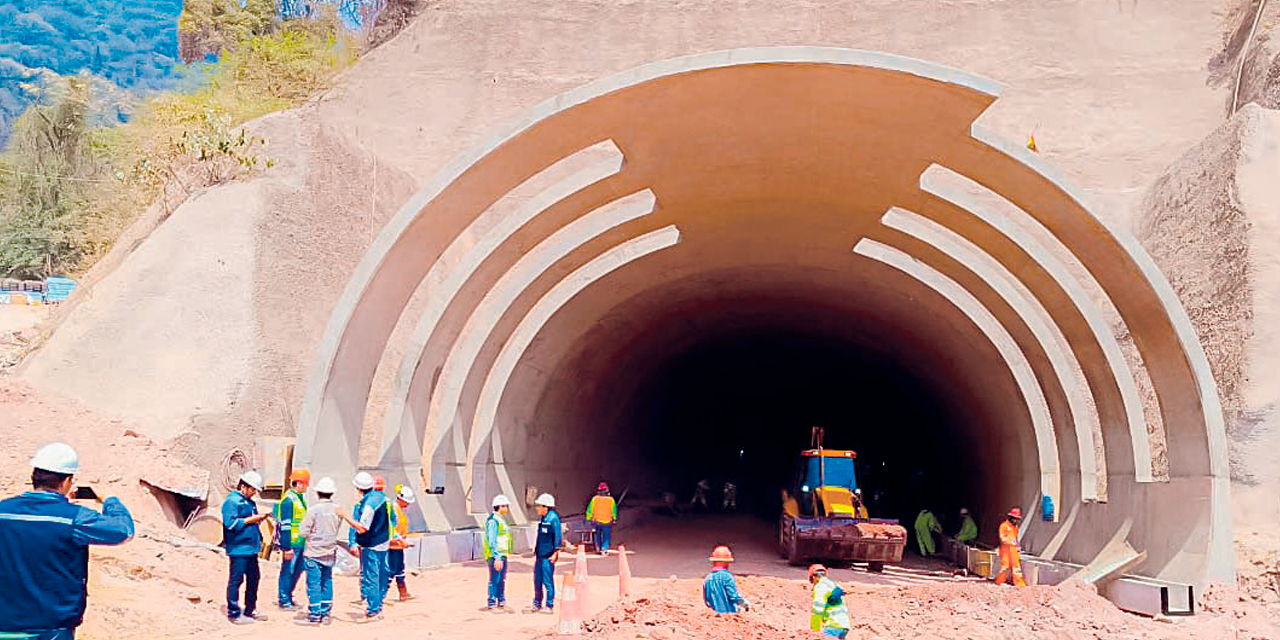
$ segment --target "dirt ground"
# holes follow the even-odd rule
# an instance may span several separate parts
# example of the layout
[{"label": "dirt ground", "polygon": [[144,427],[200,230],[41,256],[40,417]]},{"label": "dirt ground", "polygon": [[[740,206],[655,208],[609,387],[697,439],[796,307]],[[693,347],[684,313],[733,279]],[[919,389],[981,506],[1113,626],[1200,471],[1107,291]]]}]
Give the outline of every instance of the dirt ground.
[{"label": "dirt ground", "polygon": [[[278,561],[265,563],[258,597],[268,621],[246,626],[232,626],[224,619],[225,556],[186,537],[164,514],[139,479],[176,487],[207,482],[221,493],[222,478],[211,479],[174,456],[164,445],[136,435],[130,423],[100,417],[71,402],[39,393],[9,377],[0,377],[0,433],[8,444],[0,452],[0,496],[24,491],[29,453],[51,438],[63,438],[78,448],[82,457],[81,483],[94,485],[102,495],[118,495],[136,516],[138,536],[119,547],[94,547],[91,556],[89,607],[79,637],[89,640],[206,638],[210,640],[265,638],[294,633],[316,638],[370,638],[464,638],[473,637],[548,638],[556,635],[558,616],[519,612],[532,598],[531,558],[513,560],[507,596],[514,613],[482,613],[487,574],[483,564],[471,563],[413,573],[408,581],[415,600],[388,603],[383,621],[356,625],[358,582],[354,575],[335,578],[335,623],[307,630],[293,625],[299,615],[274,608]],[[618,601],[618,556],[590,558],[587,637],[611,639],[702,639],[815,637],[806,630],[808,597],[801,570],[788,566],[774,553],[772,524],[746,516],[660,518],[614,535],[617,542],[628,546],[634,597]],[[1280,597],[1264,582],[1250,581],[1245,591],[1215,587],[1202,600],[1202,613],[1190,619],[1157,621],[1123,613],[1087,588],[1001,588],[977,579],[955,577],[943,562],[911,559],[876,575],[857,567],[833,569],[832,576],[849,590],[855,626],[851,638],[1013,638],[1197,640],[1280,638]],[[699,591],[711,546],[730,543],[739,561],[734,566],[742,592],[757,606],[743,616],[709,616]],[[558,581],[572,563],[562,561]],[[305,603],[305,588],[299,587],[296,598]]]}]

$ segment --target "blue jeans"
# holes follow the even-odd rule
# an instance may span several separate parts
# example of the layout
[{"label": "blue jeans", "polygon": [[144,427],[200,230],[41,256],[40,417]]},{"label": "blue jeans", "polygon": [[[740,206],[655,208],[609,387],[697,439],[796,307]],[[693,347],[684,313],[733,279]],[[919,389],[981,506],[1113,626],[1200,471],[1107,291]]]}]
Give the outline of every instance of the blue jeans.
[{"label": "blue jeans", "polygon": [[509,562],[509,558],[503,558],[502,570],[495,570],[494,558],[491,558],[486,561],[489,569],[488,596],[487,603],[489,607],[500,606],[505,606],[505,583]]},{"label": "blue jeans", "polygon": [[323,564],[312,558],[306,558],[304,562],[307,578],[306,585],[309,607],[309,619],[317,620],[331,614],[333,595],[333,566]]},{"label": "blue jeans", "polygon": [[597,547],[603,552],[608,550],[611,545],[611,536],[612,524],[606,524],[594,523]]},{"label": "blue jeans", "polygon": [[360,550],[361,572],[361,592],[367,605],[367,614],[373,615],[381,612],[383,600],[387,586],[387,568],[386,551],[375,551],[361,546]]},{"label": "blue jeans", "polygon": [[403,549],[390,549],[387,556],[389,569],[388,582],[388,589],[392,578],[397,584],[402,586],[405,585],[406,568],[405,563],[405,553]]},{"label": "blue jeans", "polygon": [[299,546],[293,549],[293,560],[283,560],[278,580],[278,604],[283,605],[293,604],[293,594],[305,567],[303,554],[304,546]]},{"label": "blue jeans", "polygon": [[544,590],[546,595],[545,602],[548,609],[554,608],[555,591],[554,580],[554,574],[555,566],[549,557],[536,557],[533,574],[534,578],[534,590],[533,607],[537,609],[542,607]]},{"label": "blue jeans", "polygon": [[65,628],[35,633],[26,634],[19,632],[10,634],[4,632],[0,632],[0,638],[21,638],[21,640],[74,640],[75,636],[75,628]]},{"label": "blue jeans", "polygon": [[245,582],[245,605],[242,613],[253,614],[256,610],[256,604],[260,575],[257,555],[230,556],[230,570],[227,591],[227,613],[229,617],[239,617],[242,611],[239,605],[239,588],[241,583]]}]

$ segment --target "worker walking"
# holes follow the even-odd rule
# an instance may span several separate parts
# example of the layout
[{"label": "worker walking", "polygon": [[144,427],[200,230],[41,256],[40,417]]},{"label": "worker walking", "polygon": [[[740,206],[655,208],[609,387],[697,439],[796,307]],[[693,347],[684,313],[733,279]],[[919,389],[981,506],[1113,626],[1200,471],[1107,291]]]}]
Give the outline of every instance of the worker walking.
[{"label": "worker walking", "polygon": [[554,574],[559,552],[563,542],[561,521],[555,507],[555,500],[552,495],[544,493],[535,500],[535,507],[539,516],[539,520],[535,545],[534,584],[534,593],[531,613],[543,610],[544,596],[545,592],[545,610],[553,613],[555,597]]},{"label": "worker walking", "polygon": [[337,559],[337,536],[342,522],[332,498],[336,490],[336,484],[330,477],[319,479],[315,488],[318,500],[307,512],[297,528],[297,534],[308,541],[302,552],[306,576],[306,590],[308,598],[308,618],[297,623],[314,625],[326,622],[331,617],[333,596],[333,569]]},{"label": "worker walking", "polygon": [[486,610],[493,611],[504,611],[506,606],[505,593],[505,584],[508,566],[507,559],[513,548],[513,538],[504,516],[510,513],[510,502],[506,496],[499,494],[492,501],[492,511],[485,523],[484,552],[489,571],[488,596]]},{"label": "worker walking", "polygon": [[598,487],[597,495],[592,498],[588,505],[586,512],[586,519],[593,524],[596,544],[602,556],[606,554],[611,544],[611,532],[618,515],[617,504],[611,495],[607,483],[601,482]]},{"label": "worker walking", "polygon": [[1020,523],[1022,519],[1022,513],[1020,508],[1015,507],[1007,514],[1006,521],[999,526],[999,535],[1000,543],[999,550],[1000,568],[995,580],[997,585],[1003,585],[1009,580],[1008,576],[1012,576],[1013,585],[1019,587],[1026,586],[1021,567],[1019,546],[1020,542]]},{"label": "worker walking", "polygon": [[718,614],[738,613],[739,608],[745,611],[750,611],[750,604],[738,591],[735,578],[729,571],[730,564],[734,561],[730,547],[723,545],[715,547],[709,559],[713,565],[712,571],[705,577],[703,586],[704,600],[706,605]]},{"label": "worker walking", "polygon": [[935,533],[942,534],[942,528],[938,520],[930,510],[925,509],[920,511],[914,523],[914,527],[921,556],[928,557],[936,552],[935,542],[933,537]]},{"label": "worker walking", "polygon": [[726,481],[723,486],[723,497],[722,510],[725,512],[735,512],[737,505],[737,488],[734,483]]},{"label": "worker walking", "polygon": [[310,472],[305,469],[294,469],[289,476],[290,487],[276,506],[274,515],[277,525],[276,543],[282,553],[282,563],[278,581],[278,608],[289,611],[296,610],[293,595],[304,567],[305,538],[297,533],[298,527],[305,517],[307,510],[305,494],[310,482]]},{"label": "worker walking", "polygon": [[366,472],[358,472],[353,480],[353,485],[362,496],[353,509],[355,519],[342,513],[342,517],[352,529],[353,545],[359,548],[361,571],[361,593],[366,605],[365,621],[370,622],[380,619],[383,606],[383,597],[387,588],[388,567],[386,557],[391,538],[390,516],[385,493],[374,490],[374,479]]},{"label": "worker walking", "polygon": [[809,581],[813,586],[813,601],[810,625],[812,631],[836,638],[845,638],[850,631],[851,623],[848,608],[844,601],[844,590],[828,577],[826,567],[820,564],[810,565],[808,572]]},{"label": "worker walking", "polygon": [[956,541],[964,544],[971,543],[978,537],[978,528],[968,509],[966,508],[961,508],[959,513],[961,520],[961,525],[955,537]]},{"label": "worker walking", "polygon": [[[264,615],[257,613],[256,608],[260,574],[258,556],[262,548],[262,542],[259,524],[268,517],[268,513],[258,513],[256,503],[252,500],[262,488],[263,482],[261,475],[254,471],[246,471],[239,478],[236,490],[230,493],[222,505],[225,550],[229,560],[229,574],[227,590],[227,614],[230,621],[237,624],[246,624],[267,619]],[[244,583],[244,608],[239,607],[239,590]]]},{"label": "worker walking", "polygon": [[395,580],[400,601],[412,599],[412,595],[407,591],[406,574],[405,551],[410,545],[408,538],[408,520],[405,509],[416,501],[415,495],[410,487],[399,485],[396,490],[396,498],[393,504],[392,517],[392,536],[387,557],[389,573],[388,580]]},{"label": "worker walking", "polygon": [[708,500],[707,495],[711,488],[711,484],[709,479],[702,479],[696,484],[694,493],[690,502],[690,507],[701,507],[702,510],[708,510]]},{"label": "worker walking", "polygon": [[32,640],[73,640],[85,613],[87,592],[89,545],[117,545],[129,540],[134,534],[134,524],[130,513],[116,497],[105,498],[101,512],[71,503],[69,499],[79,467],[78,455],[68,444],[54,443],[41,448],[30,461],[32,490],[0,501],[0,610],[0,638],[26,638]]}]

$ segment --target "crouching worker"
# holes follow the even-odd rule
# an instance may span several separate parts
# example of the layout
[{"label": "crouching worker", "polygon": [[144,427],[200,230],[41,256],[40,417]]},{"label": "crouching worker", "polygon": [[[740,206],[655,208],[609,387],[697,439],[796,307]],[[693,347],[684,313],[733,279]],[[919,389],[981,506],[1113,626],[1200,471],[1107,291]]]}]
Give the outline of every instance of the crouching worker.
[{"label": "crouching worker", "polygon": [[105,498],[102,512],[70,503],[68,498],[79,470],[78,454],[67,444],[54,443],[41,448],[30,461],[32,491],[0,501],[0,601],[0,638],[19,638],[33,640],[73,640],[86,608],[89,545],[116,545],[128,540],[135,534],[131,514],[116,497]]},{"label": "crouching worker", "polygon": [[848,635],[851,625],[847,606],[844,601],[844,590],[827,576],[827,570],[822,564],[813,564],[808,571],[809,580],[813,587],[813,604],[810,624],[811,630],[834,638],[844,638]]},{"label": "crouching worker", "polygon": [[719,614],[736,613],[741,609],[745,611],[750,611],[750,604],[738,591],[735,578],[729,571],[729,566],[734,560],[731,551],[727,546],[721,545],[714,549],[709,559],[713,564],[713,570],[705,577],[703,589],[705,605]]},{"label": "crouching worker", "polygon": [[331,478],[324,477],[317,484],[315,488],[319,501],[308,510],[298,529],[298,535],[308,540],[302,555],[306,574],[306,588],[309,606],[308,617],[304,620],[296,620],[298,624],[315,625],[327,622],[331,615],[333,595],[333,570],[337,557],[337,537],[342,521],[337,512],[337,506],[332,499],[337,486]]}]

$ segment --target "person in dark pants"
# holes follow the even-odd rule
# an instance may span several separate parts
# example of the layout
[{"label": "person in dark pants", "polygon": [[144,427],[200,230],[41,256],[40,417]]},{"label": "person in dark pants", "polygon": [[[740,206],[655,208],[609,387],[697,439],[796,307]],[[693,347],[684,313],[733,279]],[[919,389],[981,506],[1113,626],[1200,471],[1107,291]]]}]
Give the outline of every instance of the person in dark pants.
[{"label": "person in dark pants", "polygon": [[[268,517],[268,513],[258,513],[256,505],[252,499],[261,489],[263,482],[261,475],[253,471],[248,471],[241,475],[236,491],[229,494],[222,506],[225,549],[230,561],[230,566],[227,590],[227,617],[234,624],[246,624],[267,619],[264,615],[257,613],[256,608],[260,575],[258,556],[261,549],[261,533],[258,524]],[[245,585],[245,604],[242,611],[239,604],[239,592],[242,581]]]},{"label": "person in dark pants", "polygon": [[41,448],[31,460],[33,490],[0,502],[0,595],[0,637],[29,640],[74,640],[76,629],[83,620],[87,601],[88,545],[120,545],[134,536],[134,524],[130,513],[116,497],[105,498],[102,512],[70,503],[69,498],[79,466],[78,454],[67,444],[55,443]]},{"label": "person in dark pants", "polygon": [[542,612],[545,592],[545,610],[549,613],[554,611],[555,590],[554,581],[555,564],[558,560],[558,554],[563,542],[561,521],[555,509],[555,500],[552,495],[543,493],[535,501],[535,507],[540,517],[535,545],[534,584],[534,595],[532,607],[527,612]]}]

